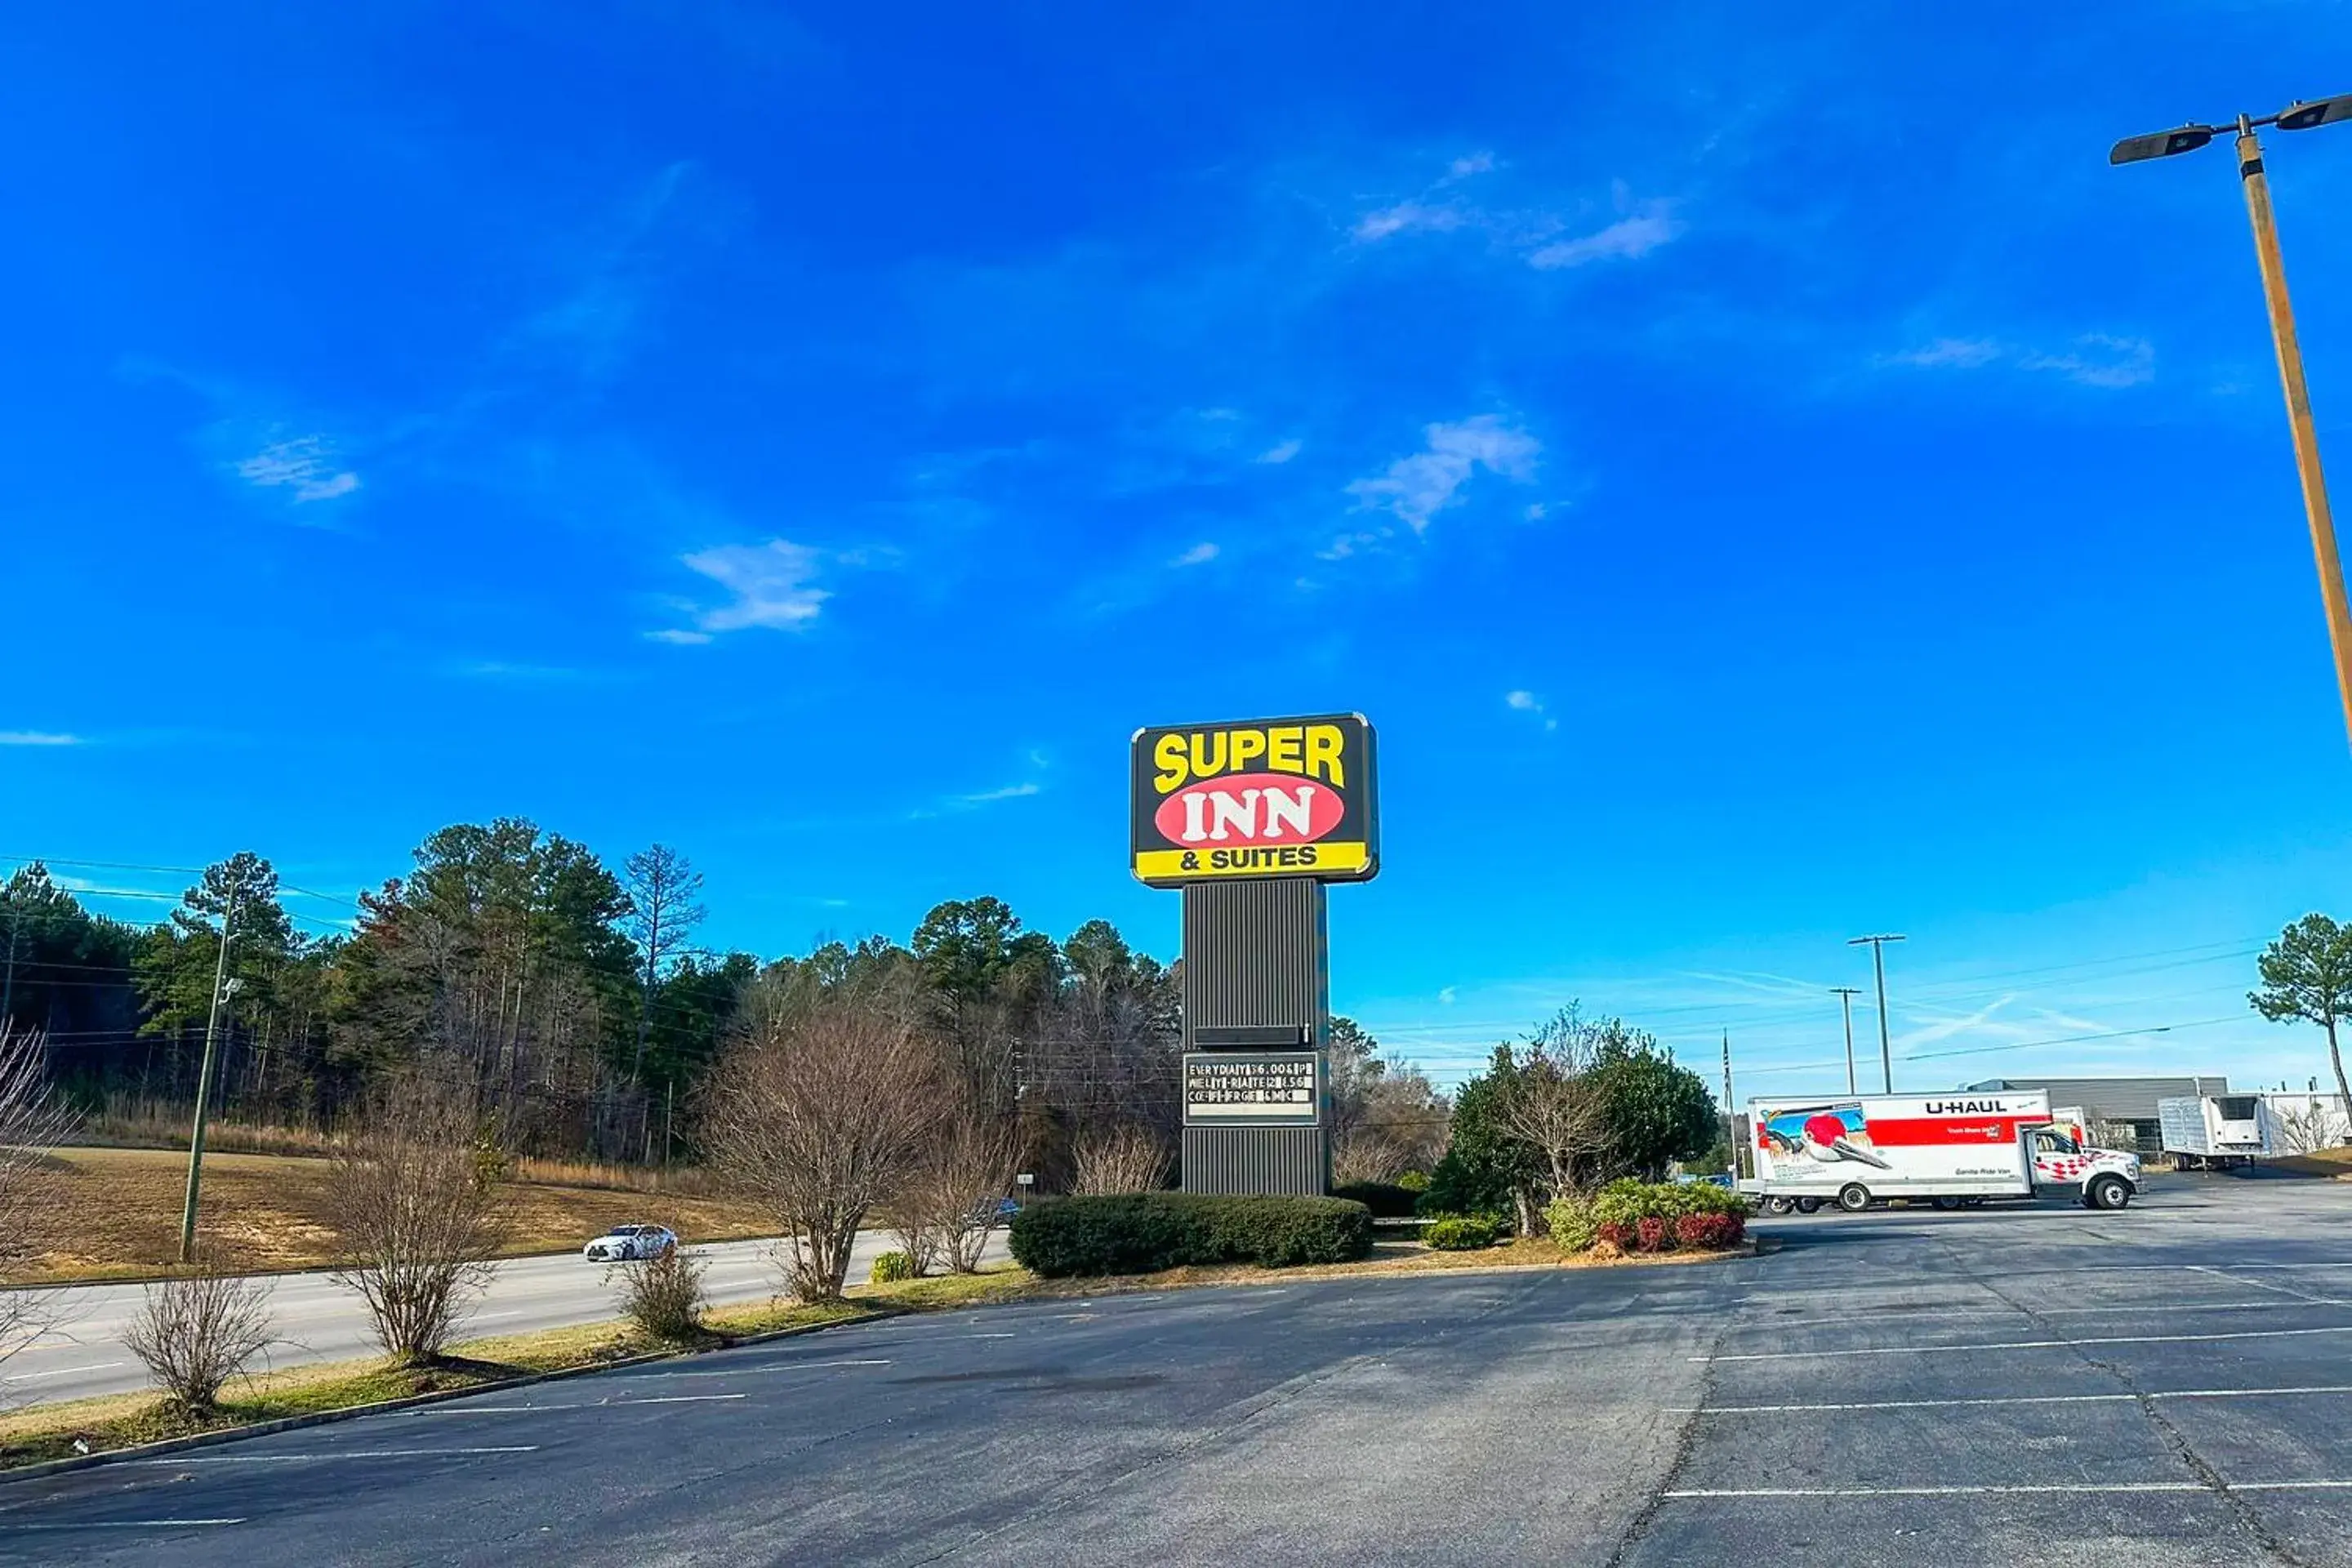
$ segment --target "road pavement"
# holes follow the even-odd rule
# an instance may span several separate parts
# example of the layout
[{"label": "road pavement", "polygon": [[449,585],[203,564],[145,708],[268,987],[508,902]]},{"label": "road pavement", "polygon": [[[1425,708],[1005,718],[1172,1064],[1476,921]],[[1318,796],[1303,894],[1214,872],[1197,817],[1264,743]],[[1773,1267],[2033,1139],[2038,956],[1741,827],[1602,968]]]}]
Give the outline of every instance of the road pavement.
[{"label": "road pavement", "polygon": [[1769,1221],[1786,1249],[1727,1264],[1345,1279],[1013,1305],[871,1324],[0,1487],[0,1562],[132,1563],[765,1564],[787,1561],[902,1564],[1700,1563],[2352,1563],[2352,1188],[2167,1180],[2120,1215],[2058,1206]]},{"label": "road pavement", "polygon": [[[117,1284],[44,1289],[56,1321],[29,1346],[0,1366],[0,1383],[13,1403],[52,1402],[144,1388],[148,1375],[121,1343],[121,1334],[142,1302],[142,1286]],[[466,1337],[518,1333],[611,1320],[618,1315],[617,1283],[611,1269],[572,1254],[504,1259],[460,1332]],[[275,1368],[378,1354],[360,1298],[321,1272],[268,1276],[272,1282],[270,1310],[280,1342],[270,1348],[267,1362]],[[776,1294],[781,1281],[772,1240],[694,1245],[688,1251],[708,1260],[705,1290],[713,1306],[761,1300]],[[876,1255],[896,1244],[886,1232],[866,1232],[857,1238],[848,1278],[864,1279]],[[1002,1231],[991,1238],[990,1258],[1004,1257]]]}]

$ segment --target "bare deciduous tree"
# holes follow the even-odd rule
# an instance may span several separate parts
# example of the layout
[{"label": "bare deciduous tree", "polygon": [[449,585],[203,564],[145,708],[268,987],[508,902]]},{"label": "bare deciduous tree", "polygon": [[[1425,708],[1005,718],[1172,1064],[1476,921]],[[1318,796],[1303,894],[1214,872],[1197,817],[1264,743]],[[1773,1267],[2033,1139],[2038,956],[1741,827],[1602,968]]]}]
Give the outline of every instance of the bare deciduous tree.
[{"label": "bare deciduous tree", "polygon": [[1022,1150],[1017,1118],[966,1101],[941,1118],[899,1204],[904,1212],[920,1217],[940,1259],[956,1273],[976,1272],[990,1237],[1000,1222],[998,1205],[1012,1184]]},{"label": "bare deciduous tree", "polygon": [[[15,1029],[0,1019],[0,1280],[11,1276],[29,1261],[38,1232],[33,1221],[48,1205],[50,1194],[49,1151],[73,1126],[71,1115],[50,1097],[45,1073],[43,1036]],[[0,1367],[56,1323],[55,1298],[49,1291],[0,1290]]]},{"label": "bare deciduous tree", "polygon": [[346,1258],[332,1277],[362,1296],[384,1352],[405,1363],[426,1362],[439,1356],[473,1299],[485,1288],[506,1227],[500,1195],[481,1154],[482,1118],[478,1096],[464,1081],[413,1070],[393,1080],[370,1104],[329,1178],[328,1206]]},{"label": "bare deciduous tree", "polygon": [[1121,1121],[1097,1124],[1081,1131],[1072,1142],[1073,1178],[1071,1191],[1080,1194],[1116,1194],[1158,1190],[1165,1182],[1172,1158],[1167,1142],[1157,1129],[1139,1121]]},{"label": "bare deciduous tree", "polygon": [[1572,1006],[1562,1010],[1517,1049],[1514,1070],[1501,1078],[1497,1106],[1498,1119],[1507,1134],[1529,1148],[1540,1162],[1551,1194],[1562,1197],[1580,1190],[1585,1173],[1612,1144],[1608,1106],[1591,1072],[1595,1037],[1607,1026],[1587,1023]]},{"label": "bare deciduous tree", "polygon": [[268,1283],[205,1265],[192,1273],[146,1286],[142,1306],[122,1335],[123,1345],[147,1368],[153,1381],[180,1413],[201,1415],[215,1409],[221,1389],[274,1342]]},{"label": "bare deciduous tree", "polygon": [[937,1115],[940,1053],[903,1008],[878,995],[771,994],[757,985],[740,1035],[714,1074],[704,1114],[704,1138],[717,1169],[775,1215],[786,1236],[782,1254],[789,1289],[802,1300],[830,1300],[841,1296],[856,1233],[868,1215],[898,1198],[919,1160]]},{"label": "bare deciduous tree", "polygon": [[681,852],[657,842],[627,858],[625,867],[630,903],[626,924],[641,958],[640,1001],[632,1079],[642,1079],[654,989],[666,967],[688,944],[695,928],[707,917],[707,909],[697,901],[704,880]]},{"label": "bare deciduous tree", "polygon": [[2346,1142],[2344,1114],[2335,1110],[2333,1097],[2323,1098],[2314,1093],[2302,1107],[2280,1110],[2278,1121],[2281,1135],[2292,1153],[2311,1154],[2322,1152]]}]

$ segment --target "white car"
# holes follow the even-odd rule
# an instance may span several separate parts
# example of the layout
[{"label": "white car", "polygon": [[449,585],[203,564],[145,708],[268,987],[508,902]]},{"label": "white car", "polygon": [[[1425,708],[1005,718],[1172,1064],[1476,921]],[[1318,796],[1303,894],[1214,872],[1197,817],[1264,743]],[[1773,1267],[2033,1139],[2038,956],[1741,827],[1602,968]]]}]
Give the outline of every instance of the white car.
[{"label": "white car", "polygon": [[654,1225],[626,1224],[618,1226],[586,1244],[583,1255],[588,1261],[614,1262],[648,1258],[659,1256],[677,1245],[677,1239],[674,1233],[665,1227]]}]

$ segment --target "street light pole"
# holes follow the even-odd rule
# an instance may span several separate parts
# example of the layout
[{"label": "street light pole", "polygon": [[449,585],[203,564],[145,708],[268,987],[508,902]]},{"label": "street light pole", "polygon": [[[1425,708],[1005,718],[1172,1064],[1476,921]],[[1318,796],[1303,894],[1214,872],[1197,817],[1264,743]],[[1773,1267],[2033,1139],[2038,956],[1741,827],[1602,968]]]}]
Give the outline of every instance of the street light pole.
[{"label": "street light pole", "polygon": [[231,941],[238,887],[232,882],[226,903],[194,1110],[180,1239],[179,1260],[184,1264],[192,1263],[211,1082],[214,1076],[219,1016],[226,994],[226,963]]},{"label": "street light pole", "polygon": [[1892,1095],[1891,1050],[1883,960],[1883,946],[1885,942],[1907,940],[1902,934],[1878,934],[1850,939],[1849,945],[1869,944],[1873,948],[1879,1028],[1882,1048],[1883,1092]]},{"label": "street light pole", "polygon": [[[2320,460],[2315,430],[2257,130],[2263,125],[2292,132],[2352,120],[2352,94],[2308,102],[2299,100],[2277,114],[2259,117],[2235,116],[2238,161],[2290,423],[2292,440],[2320,583],[2347,738],[2352,741],[2352,619]],[[2126,138],[2111,149],[2110,163],[2119,164],[2168,157],[2202,148],[2222,132],[2215,124],[2191,123],[2174,131]]]},{"label": "street light pole", "polygon": [[2297,468],[2320,581],[2348,739],[2352,739],[2352,607],[2348,605],[2306,383],[2260,144],[2250,119],[2239,116],[2236,151],[2287,408]]},{"label": "street light pole", "polygon": [[1842,986],[1831,988],[1832,993],[1840,995],[1843,1003],[1846,1062],[1848,1078],[1848,1090],[1850,1095],[1858,1095],[1851,1012],[1852,999],[1858,988]]}]

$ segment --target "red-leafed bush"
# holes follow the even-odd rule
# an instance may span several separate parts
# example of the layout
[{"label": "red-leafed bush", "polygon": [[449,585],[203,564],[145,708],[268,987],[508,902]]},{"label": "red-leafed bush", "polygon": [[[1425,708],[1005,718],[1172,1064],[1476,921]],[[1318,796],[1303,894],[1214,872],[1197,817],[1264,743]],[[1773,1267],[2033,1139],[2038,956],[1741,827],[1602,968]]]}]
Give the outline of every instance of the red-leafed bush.
[{"label": "red-leafed bush", "polygon": [[1744,1237],[1744,1219],[1738,1215],[1711,1213],[1684,1215],[1675,1221],[1675,1235],[1681,1246],[1707,1250],[1722,1250],[1737,1246]]},{"label": "red-leafed bush", "polygon": [[1645,1252],[1656,1252],[1665,1249],[1669,1245],[1667,1222],[1662,1217],[1654,1215],[1642,1217],[1636,1222],[1635,1234],[1639,1250]]},{"label": "red-leafed bush", "polygon": [[1621,1249],[1628,1248],[1633,1241],[1633,1226],[1619,1223],[1603,1223],[1597,1227],[1596,1237],[1598,1241],[1607,1243]]}]

